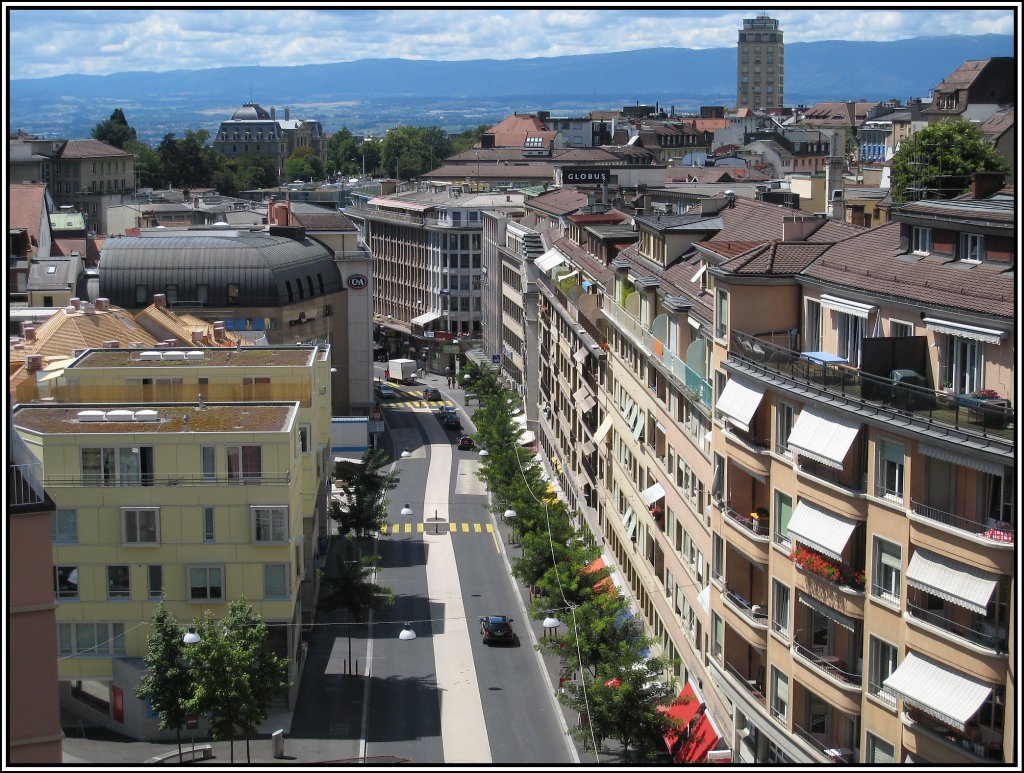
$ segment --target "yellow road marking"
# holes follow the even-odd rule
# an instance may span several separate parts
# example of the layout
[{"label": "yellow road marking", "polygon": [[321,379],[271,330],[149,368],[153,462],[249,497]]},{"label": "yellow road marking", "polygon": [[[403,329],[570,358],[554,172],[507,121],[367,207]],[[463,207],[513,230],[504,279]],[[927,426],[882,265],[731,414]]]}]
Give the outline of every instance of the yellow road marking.
[{"label": "yellow road marking", "polygon": [[407,523],[405,524],[405,528],[404,530],[407,534],[412,532],[412,525],[411,523]]},{"label": "yellow road marking", "polygon": [[449,524],[450,528],[450,532],[454,533],[455,532],[457,531],[458,525],[454,523]]},{"label": "yellow road marking", "polygon": [[500,547],[498,538],[497,533],[492,530],[491,524],[487,524],[489,533],[490,532],[495,545],[496,552],[500,553]]},{"label": "yellow road marking", "polygon": [[489,533],[493,533],[494,529],[493,530],[493,526],[491,523],[487,523],[485,526],[486,531]]},{"label": "yellow road marking", "polygon": [[417,532],[421,533],[424,532],[424,525],[422,522],[418,523],[417,524]]},{"label": "yellow road marking", "polygon": [[462,531],[465,533],[469,531],[469,524],[467,523],[461,523]]},{"label": "yellow road marking", "polygon": [[473,523],[473,528],[474,532],[479,533],[482,531],[481,524],[477,523]]}]

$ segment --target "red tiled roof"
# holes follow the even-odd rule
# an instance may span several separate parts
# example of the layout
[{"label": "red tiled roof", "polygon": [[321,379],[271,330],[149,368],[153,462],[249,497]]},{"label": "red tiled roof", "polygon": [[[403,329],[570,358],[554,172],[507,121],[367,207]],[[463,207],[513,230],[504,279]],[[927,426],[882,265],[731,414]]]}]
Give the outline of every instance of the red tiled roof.
[{"label": "red tiled roof", "polygon": [[89,139],[87,140],[69,140],[60,151],[59,158],[64,159],[75,159],[101,157],[121,156],[132,157],[131,153],[97,140]]},{"label": "red tiled roof", "polygon": [[589,196],[572,188],[561,188],[537,196],[529,200],[526,205],[528,209],[537,209],[549,214],[562,215],[572,213],[587,205]]},{"label": "red tiled roof", "polygon": [[[8,203],[8,228],[25,229],[34,247],[38,246],[40,225],[43,221],[46,184],[42,183],[11,183],[8,187],[9,192]],[[31,253],[35,255],[35,248]]]}]

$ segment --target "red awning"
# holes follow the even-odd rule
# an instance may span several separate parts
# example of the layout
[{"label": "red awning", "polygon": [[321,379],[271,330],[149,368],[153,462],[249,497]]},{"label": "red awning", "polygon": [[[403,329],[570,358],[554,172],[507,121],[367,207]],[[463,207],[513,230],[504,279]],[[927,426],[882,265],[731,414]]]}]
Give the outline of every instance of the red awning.
[{"label": "red awning", "polygon": [[670,707],[658,707],[670,717],[678,721],[678,727],[670,730],[664,737],[668,752],[672,755],[678,743],[680,734],[684,732],[687,726],[694,717],[700,708],[701,704],[697,699],[692,688],[688,682],[675,701]]},{"label": "red awning", "polygon": [[663,709],[669,716],[680,721],[678,728],[672,730],[664,736],[667,748],[676,764],[690,764],[703,762],[707,753],[717,745],[718,739],[709,719],[703,714],[704,704],[697,697],[691,685],[687,683],[672,706]]},{"label": "red awning", "polygon": [[685,742],[673,758],[675,763],[690,764],[703,762],[707,753],[717,745],[718,738],[708,718],[702,715],[697,722],[695,729],[691,733],[689,739]]},{"label": "red awning", "polygon": [[[603,590],[606,592],[618,593],[611,579],[610,574],[594,585],[594,590]],[[583,568],[583,573],[587,574],[595,572],[606,568],[606,564],[601,556]]]}]

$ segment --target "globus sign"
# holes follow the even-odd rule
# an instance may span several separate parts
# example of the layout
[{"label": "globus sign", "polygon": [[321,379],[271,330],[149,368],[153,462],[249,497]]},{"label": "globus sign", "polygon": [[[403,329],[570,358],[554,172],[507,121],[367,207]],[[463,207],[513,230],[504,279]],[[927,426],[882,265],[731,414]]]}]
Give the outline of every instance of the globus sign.
[{"label": "globus sign", "polygon": [[354,289],[364,289],[368,287],[368,280],[366,276],[359,274],[353,274],[348,277],[347,282],[349,288]]},{"label": "globus sign", "polygon": [[564,168],[562,171],[562,178],[563,184],[576,183],[608,183],[610,176],[608,168],[581,168]]}]

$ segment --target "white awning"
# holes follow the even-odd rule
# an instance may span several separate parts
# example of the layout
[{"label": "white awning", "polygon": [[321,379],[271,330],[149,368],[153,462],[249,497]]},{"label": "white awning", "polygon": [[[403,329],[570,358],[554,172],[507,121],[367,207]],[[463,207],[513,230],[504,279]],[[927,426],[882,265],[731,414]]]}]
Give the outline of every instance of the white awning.
[{"label": "white awning", "polygon": [[637,521],[635,513],[629,505],[627,505],[625,513],[623,515],[623,526],[627,533],[627,540],[631,542],[637,525]]},{"label": "white awning", "polygon": [[701,266],[697,271],[691,278],[690,282],[698,282],[706,271],[707,269],[707,263],[701,265]]},{"label": "white awning", "polygon": [[588,392],[580,402],[579,407],[580,412],[585,413],[591,410],[596,405],[596,401]]},{"label": "white awning", "polygon": [[982,615],[986,614],[986,609],[996,587],[998,579],[996,575],[921,548],[917,548],[911,559],[907,568],[906,577],[908,584]]},{"label": "white awning", "polygon": [[557,276],[557,281],[563,281],[574,277],[579,274],[579,270],[573,270],[571,272]]},{"label": "white awning", "polygon": [[442,315],[438,312],[427,312],[412,319],[410,324],[419,325],[425,325],[437,319]]},{"label": "white awning", "polygon": [[613,423],[613,419],[612,415],[608,415],[600,424],[594,436],[595,443],[601,443],[607,435],[611,428]]},{"label": "white awning", "polygon": [[842,553],[856,525],[854,521],[812,506],[804,500],[800,500],[792,514],[788,527],[790,537],[816,550],[837,560],[842,560]]},{"label": "white awning", "polygon": [[634,439],[639,440],[640,435],[643,433],[645,425],[643,414],[640,414],[637,421],[633,424],[631,433]]},{"label": "white awning", "polygon": [[876,308],[872,305],[840,298],[826,294],[823,294],[820,298],[821,306],[830,309],[862,318],[867,318],[869,313]]},{"label": "white awning", "polygon": [[512,417],[513,423],[523,425],[524,428],[528,421],[526,414],[519,414]]},{"label": "white awning", "polygon": [[588,349],[585,347],[581,347],[573,354],[573,358],[579,363],[583,362],[589,353]]},{"label": "white awning", "polygon": [[650,506],[665,496],[665,488],[658,482],[656,482],[641,493],[641,497],[646,505]]},{"label": "white awning", "polygon": [[749,424],[764,394],[764,387],[758,386],[748,386],[734,379],[730,379],[723,390],[715,406],[728,420],[745,432],[749,432]]},{"label": "white awning", "polygon": [[519,441],[518,440],[519,445],[528,445],[534,443],[536,439],[535,433],[529,430],[525,430],[520,436]]},{"label": "white awning", "polygon": [[710,584],[702,589],[698,594],[697,599],[706,612],[710,610]]},{"label": "white awning", "polygon": [[929,445],[919,442],[918,449],[923,455],[951,463],[967,467],[998,476],[1005,476],[1005,465],[1000,463],[986,460],[960,452]]},{"label": "white awning", "polygon": [[541,271],[546,273],[556,266],[566,261],[565,256],[555,249],[550,249],[534,261],[536,267]]},{"label": "white awning", "polygon": [[581,446],[581,450],[583,454],[588,456],[593,453],[596,448],[595,444],[589,440],[585,440]]},{"label": "white awning", "polygon": [[822,602],[801,591],[798,591],[797,600],[844,628],[851,632],[855,632],[855,620]]},{"label": "white awning", "polygon": [[339,463],[362,464],[362,458],[346,457],[335,456],[333,462]]},{"label": "white awning", "polygon": [[581,386],[577,391],[573,393],[572,398],[574,403],[578,403],[582,402],[585,397],[589,396],[590,392],[589,387],[585,386]]},{"label": "white awning", "polygon": [[923,321],[927,329],[937,332],[944,333],[955,336],[990,343],[997,344],[1006,336],[1005,332],[993,329],[989,329],[946,320],[924,317]]},{"label": "white awning", "polygon": [[924,711],[963,731],[966,722],[976,713],[992,691],[992,686],[981,682],[933,662],[913,652],[907,652],[903,661],[882,684],[903,699]]},{"label": "white awning", "polygon": [[844,460],[859,430],[859,425],[838,416],[826,416],[817,412],[813,409],[805,407],[800,413],[788,440],[788,444],[794,452],[836,469],[842,469]]}]

